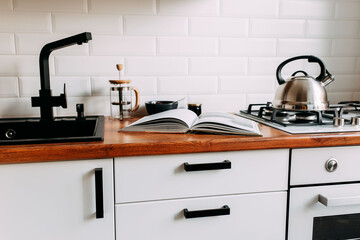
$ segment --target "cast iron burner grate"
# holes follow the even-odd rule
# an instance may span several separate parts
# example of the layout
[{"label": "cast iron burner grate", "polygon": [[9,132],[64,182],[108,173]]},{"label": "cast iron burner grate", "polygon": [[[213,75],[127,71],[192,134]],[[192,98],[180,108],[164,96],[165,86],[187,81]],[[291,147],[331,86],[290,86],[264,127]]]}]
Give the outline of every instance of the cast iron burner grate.
[{"label": "cast iron burner grate", "polygon": [[[323,118],[327,118],[331,120],[339,115],[339,111],[340,111],[338,107],[334,108],[330,108],[325,111],[304,111],[276,109],[272,107],[272,102],[268,102],[265,104],[249,104],[248,108],[245,113],[255,116],[264,120],[278,124],[284,126],[305,126],[328,125],[333,125],[332,121],[323,121]],[[360,107],[360,101],[357,106]]]}]

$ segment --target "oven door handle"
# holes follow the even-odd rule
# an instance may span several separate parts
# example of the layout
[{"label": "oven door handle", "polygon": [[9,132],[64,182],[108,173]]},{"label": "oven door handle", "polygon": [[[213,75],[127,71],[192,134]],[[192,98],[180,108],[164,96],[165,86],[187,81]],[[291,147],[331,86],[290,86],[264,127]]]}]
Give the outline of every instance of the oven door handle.
[{"label": "oven door handle", "polygon": [[360,203],[360,196],[339,197],[331,198],[327,198],[327,197],[320,194],[319,194],[318,198],[318,202],[319,202],[325,206],[328,207],[338,206],[355,205],[359,205]]}]

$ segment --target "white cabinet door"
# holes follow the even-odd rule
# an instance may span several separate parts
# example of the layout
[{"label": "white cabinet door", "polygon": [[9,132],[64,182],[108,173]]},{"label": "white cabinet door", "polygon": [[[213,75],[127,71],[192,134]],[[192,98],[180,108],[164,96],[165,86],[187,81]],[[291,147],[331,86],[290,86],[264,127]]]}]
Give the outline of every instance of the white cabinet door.
[{"label": "white cabinet door", "polygon": [[[25,164],[0,165],[0,239],[9,240],[33,239],[40,240],[99,240],[114,240],[114,208],[113,185],[113,163],[111,158],[104,160],[94,160]],[[96,218],[96,212],[101,216],[101,206],[103,206],[103,218]],[[102,178],[103,194],[101,194],[101,172]],[[97,176],[95,179],[95,169],[97,169]],[[98,196],[95,196],[97,190]]]}]

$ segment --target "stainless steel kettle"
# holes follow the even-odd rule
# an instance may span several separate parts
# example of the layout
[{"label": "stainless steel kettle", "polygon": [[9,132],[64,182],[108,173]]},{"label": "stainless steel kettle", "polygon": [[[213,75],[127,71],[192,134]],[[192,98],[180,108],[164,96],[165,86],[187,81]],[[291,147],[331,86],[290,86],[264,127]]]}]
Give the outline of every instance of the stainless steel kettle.
[{"label": "stainless steel kettle", "polygon": [[[310,55],[303,55],[301,56],[297,56],[286,60],[279,65],[276,72],[277,80],[280,85],[277,90],[273,102],[273,107],[277,109],[307,111],[320,111],[328,109],[329,104],[325,87],[334,80],[333,76],[327,71],[323,62],[317,57]],[[301,59],[306,59],[310,62],[318,63],[320,67],[320,74],[315,78],[309,75],[304,71],[295,71],[290,78],[285,81],[281,74],[282,69],[287,63]],[[304,76],[297,76],[300,72]]]}]

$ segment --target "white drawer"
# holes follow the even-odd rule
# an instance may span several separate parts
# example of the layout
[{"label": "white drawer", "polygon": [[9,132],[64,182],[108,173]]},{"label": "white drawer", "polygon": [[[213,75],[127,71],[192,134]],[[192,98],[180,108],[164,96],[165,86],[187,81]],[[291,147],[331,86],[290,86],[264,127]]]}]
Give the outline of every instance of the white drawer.
[{"label": "white drawer", "polygon": [[[181,200],[172,200],[122,204],[117,204],[115,208],[116,214],[116,235],[118,239],[145,240],[143,239],[170,240],[217,240],[221,239],[232,240],[246,239],[257,240],[274,240],[285,239],[286,205],[286,192],[279,192],[275,193],[266,193],[235,195],[223,197],[215,197],[197,198]],[[228,206],[230,210],[230,215],[213,216],[194,218],[184,218],[184,209],[188,209],[190,212],[217,209],[221,209],[224,205]]]},{"label": "white drawer", "polygon": [[[115,159],[115,186],[116,202],[118,203],[191,197],[208,196],[243,193],[253,192],[274,191],[283,190],[287,189],[288,171],[288,156],[289,150],[283,149],[279,150],[270,150],[226,152],[187,154],[131,157],[124,157]],[[225,160],[231,161],[231,169],[212,170],[188,172],[184,170],[184,163],[194,164],[213,163],[223,162]]]},{"label": "white drawer", "polygon": [[[360,176],[359,172],[360,166],[360,146],[352,146],[350,147],[333,147],[319,148],[297,149],[292,150],[291,170],[290,179],[290,184],[293,185],[312,184],[337,182],[360,181]],[[329,159],[336,160],[337,164],[337,167],[335,171],[331,172],[326,169],[327,162]]]}]

